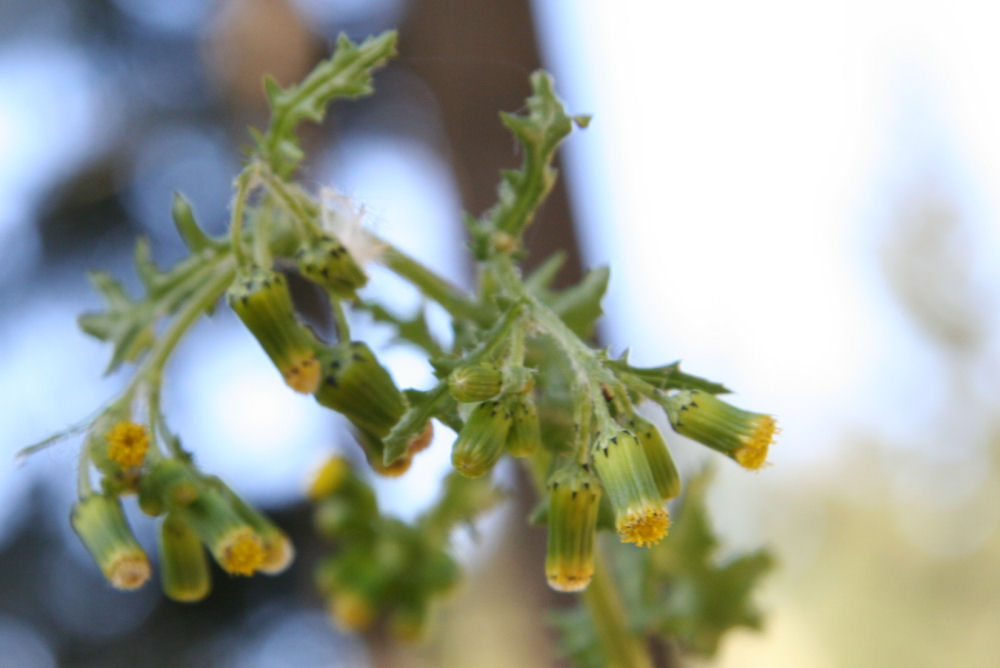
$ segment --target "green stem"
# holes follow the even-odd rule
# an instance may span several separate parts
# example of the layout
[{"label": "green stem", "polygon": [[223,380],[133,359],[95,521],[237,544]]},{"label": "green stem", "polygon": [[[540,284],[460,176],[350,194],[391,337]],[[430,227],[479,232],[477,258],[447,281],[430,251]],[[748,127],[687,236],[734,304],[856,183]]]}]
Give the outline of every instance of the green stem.
[{"label": "green stem", "polygon": [[86,442],[81,449],[78,464],[78,496],[82,499],[88,496],[92,493],[92,485],[90,475],[90,460],[89,449]]},{"label": "green stem", "polygon": [[237,176],[236,183],[237,189],[234,201],[230,226],[230,244],[234,255],[239,266],[247,266],[248,260],[243,248],[241,235],[244,215],[244,208],[249,186],[249,167]]},{"label": "green stem", "polygon": [[629,632],[624,606],[618,594],[600,549],[594,549],[594,572],[592,580],[583,594],[583,598],[589,608],[592,620],[598,631],[605,653],[607,665],[616,668],[648,668],[652,665],[649,655],[640,638]]},{"label": "green stem", "polygon": [[416,286],[423,294],[437,302],[451,315],[456,318],[471,320],[483,326],[491,324],[492,316],[487,310],[464,294],[461,290],[398,249],[380,239],[374,238],[375,242],[384,245],[384,249],[378,260],[387,268]]},{"label": "green stem", "polygon": [[268,188],[276,197],[279,202],[291,215],[294,221],[298,225],[303,236],[316,239],[323,236],[322,230],[314,218],[303,207],[297,196],[289,189],[288,185],[262,164],[258,164],[257,172]]},{"label": "green stem", "polygon": [[337,331],[338,340],[341,342],[347,342],[351,340],[350,328],[342,302],[338,297],[331,292],[329,295],[329,299]]}]

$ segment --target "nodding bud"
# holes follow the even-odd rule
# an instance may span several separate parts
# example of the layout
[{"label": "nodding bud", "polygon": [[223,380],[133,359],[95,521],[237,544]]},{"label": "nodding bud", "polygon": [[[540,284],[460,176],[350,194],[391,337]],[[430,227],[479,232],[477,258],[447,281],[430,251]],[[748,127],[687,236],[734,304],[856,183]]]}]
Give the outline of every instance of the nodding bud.
[{"label": "nodding bud", "polygon": [[324,236],[320,238],[304,242],[297,251],[296,256],[299,272],[307,279],[331,291],[341,297],[350,298],[354,296],[355,290],[364,286],[368,279],[363,270],[343,244],[337,239],[331,236]]},{"label": "nodding bud", "polygon": [[138,498],[140,509],[145,513],[152,516],[158,516],[166,512],[167,508],[184,505],[193,501],[197,498],[201,484],[200,479],[189,465],[176,459],[164,459],[156,462],[147,473],[141,477],[138,487]]},{"label": "nodding bud", "polygon": [[387,370],[380,365],[373,352],[362,342],[356,341],[327,348],[320,353],[322,373],[319,386],[315,393],[316,400],[322,405],[342,413],[361,429],[379,438],[384,438],[405,413],[406,401]]},{"label": "nodding bud", "polygon": [[237,276],[227,293],[227,302],[252,334],[281,373],[287,385],[299,393],[313,393],[319,385],[320,367],[315,352],[319,344],[312,332],[298,320],[295,314],[286,278],[279,272],[259,267],[254,267]]},{"label": "nodding bud", "polygon": [[158,541],[162,590],[169,599],[181,602],[194,602],[202,600],[212,590],[211,574],[206,553],[197,535],[178,518],[169,513],[160,526]]},{"label": "nodding bud", "polygon": [[118,498],[94,494],[80,500],[74,505],[71,515],[71,524],[74,530],[109,582],[118,589],[129,590],[138,588],[148,580],[152,572],[148,558],[136,540],[127,523]]},{"label": "nodding bud", "polygon": [[770,415],[741,410],[703,391],[697,390],[678,391],[662,401],[673,428],[679,433],[727,455],[746,468],[754,470],[761,468],[765,463],[770,445],[777,431],[775,419]]},{"label": "nodding bud", "polygon": [[405,454],[388,465],[384,463],[385,444],[382,439],[356,423],[353,432],[365,455],[367,461],[373,470],[380,475],[390,477],[398,477],[405,473],[411,466],[412,460],[411,454]]},{"label": "nodding bud", "polygon": [[203,480],[198,484],[195,498],[187,504],[168,503],[168,510],[193,531],[212,554],[219,565],[230,574],[248,576],[264,567],[266,554],[263,540],[250,523],[242,517],[232,503],[232,499],[209,481]]},{"label": "nodding bud", "polygon": [[652,473],[641,444],[631,432],[623,430],[603,434],[596,439],[592,453],[592,460],[596,471],[608,496],[615,513],[615,526],[622,542],[633,543],[641,547],[658,543],[667,533],[669,520],[665,505],[654,481]]},{"label": "nodding bud", "polygon": [[594,540],[601,493],[600,483],[587,467],[574,463],[558,469],[549,479],[547,485],[548,511],[548,542],[545,570],[548,583],[555,590],[565,592],[580,591],[588,585],[593,575],[594,563]]},{"label": "nodding bud", "polygon": [[532,455],[539,447],[541,443],[541,435],[539,418],[535,402],[528,392],[514,396],[508,403],[512,418],[512,423],[507,437],[506,448],[507,452],[516,457],[526,457]]},{"label": "nodding bud", "polygon": [[461,366],[453,370],[448,378],[449,392],[456,401],[466,403],[481,402],[495,398],[500,392],[503,386],[503,375],[497,367],[488,363],[476,363]]},{"label": "nodding bud", "polygon": [[270,575],[278,574],[286,570],[294,559],[295,550],[287,534],[278,527],[267,517],[248,504],[219,479],[212,477],[208,482],[223,495],[237,513],[253,530],[261,540],[263,551],[263,558],[257,570]]},{"label": "nodding bud", "polygon": [[461,429],[452,449],[452,464],[459,472],[467,477],[478,477],[489,471],[502,455],[504,447],[512,421],[510,413],[499,401],[479,403],[472,411]]},{"label": "nodding bud", "polygon": [[661,433],[654,424],[640,416],[634,416],[629,423],[629,427],[635,434],[641,444],[652,474],[654,482],[663,500],[673,499],[679,495],[681,490],[681,483],[680,476]]}]

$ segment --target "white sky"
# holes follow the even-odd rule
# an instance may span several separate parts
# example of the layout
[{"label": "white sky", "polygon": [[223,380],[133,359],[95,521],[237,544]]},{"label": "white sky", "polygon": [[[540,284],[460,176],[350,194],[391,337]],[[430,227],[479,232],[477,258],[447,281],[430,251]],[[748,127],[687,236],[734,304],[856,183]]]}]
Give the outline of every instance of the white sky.
[{"label": "white sky", "polygon": [[613,266],[606,334],[617,350],[631,345],[635,362],[653,364],[683,358],[689,371],[722,380],[738,391],[745,407],[777,411],[786,429],[772,459],[812,459],[808,454],[830,444],[844,424],[886,411],[890,425],[910,401],[919,401],[920,378],[935,370],[927,349],[893,306],[877,266],[878,234],[902,197],[928,180],[937,183],[976,229],[984,258],[995,256],[995,193],[1000,192],[1000,93],[995,11],[991,3],[730,1],[706,3],[535,2],[546,62],[571,110],[595,114],[590,129],[571,138],[567,151],[575,213],[584,232],[587,263]]}]

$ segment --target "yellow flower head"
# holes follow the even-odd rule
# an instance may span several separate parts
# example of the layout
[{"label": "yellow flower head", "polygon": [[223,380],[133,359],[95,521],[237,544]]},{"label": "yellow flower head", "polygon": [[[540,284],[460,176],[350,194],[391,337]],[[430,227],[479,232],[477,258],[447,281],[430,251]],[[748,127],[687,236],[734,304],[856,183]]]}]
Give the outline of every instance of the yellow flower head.
[{"label": "yellow flower head", "polygon": [[224,540],[218,551],[219,555],[219,563],[222,568],[231,574],[249,576],[259,569],[265,558],[265,551],[260,538],[250,527],[241,527],[232,531]]},{"label": "yellow flower head", "polygon": [[111,558],[105,570],[105,575],[111,584],[118,589],[127,590],[137,589],[145,583],[151,576],[151,567],[147,556],[141,550],[123,550]]},{"label": "yellow flower head", "polygon": [[670,522],[666,509],[662,503],[646,503],[638,507],[630,507],[616,519],[616,529],[622,542],[633,543],[639,547],[644,547],[658,544],[662,538],[667,535]]},{"label": "yellow flower head", "polygon": [[122,421],[115,424],[106,435],[108,446],[107,455],[112,460],[125,468],[141,466],[149,447],[149,436],[145,426],[126,421]]},{"label": "yellow flower head", "polygon": [[775,420],[771,415],[762,414],[755,421],[755,425],[750,433],[740,436],[740,441],[744,444],[733,452],[734,459],[742,466],[749,469],[756,470],[763,466],[767,458],[769,447],[778,431]]},{"label": "yellow flower head", "polygon": [[743,467],[753,470],[759,469],[765,464],[770,446],[778,430],[774,416],[739,409],[706,392],[698,390],[679,391],[664,400],[663,404],[673,427],[678,433],[698,441],[732,458]]}]

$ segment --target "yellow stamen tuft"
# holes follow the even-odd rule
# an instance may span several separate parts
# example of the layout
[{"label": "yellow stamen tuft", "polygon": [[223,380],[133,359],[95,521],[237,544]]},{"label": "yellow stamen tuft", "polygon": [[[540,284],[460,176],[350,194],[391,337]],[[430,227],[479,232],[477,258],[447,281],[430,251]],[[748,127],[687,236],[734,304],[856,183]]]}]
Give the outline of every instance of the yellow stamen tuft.
[{"label": "yellow stamen tuft", "polygon": [[297,392],[305,394],[312,394],[319,387],[321,376],[321,364],[312,351],[293,356],[290,364],[283,374],[284,379],[287,385]]},{"label": "yellow stamen tuft", "polygon": [[220,565],[230,574],[250,576],[264,563],[265,553],[260,537],[248,527],[233,530],[225,540],[221,553]]},{"label": "yellow stamen tuft", "polygon": [[123,467],[127,468],[140,466],[143,462],[149,447],[149,435],[144,426],[126,421],[117,423],[107,434],[106,438],[108,442],[108,457]]},{"label": "yellow stamen tuft", "polygon": [[774,418],[769,415],[762,415],[757,421],[756,425],[752,432],[748,435],[739,438],[744,445],[736,450],[732,455],[741,466],[753,470],[760,469],[765,463],[770,445],[775,435],[778,431]]},{"label": "yellow stamen tuft", "polygon": [[569,593],[582,591],[587,587],[593,576],[593,568],[591,563],[588,567],[575,572],[564,570],[550,572],[546,574],[548,585],[553,589],[557,591]]},{"label": "yellow stamen tuft", "polygon": [[133,590],[143,585],[151,577],[151,567],[145,553],[128,550],[112,558],[105,574],[112,585],[118,589],[127,590]]},{"label": "yellow stamen tuft", "polygon": [[652,505],[646,505],[642,507],[628,509],[624,516],[617,522],[617,531],[622,542],[635,544],[640,547],[658,544],[661,539],[667,535],[670,521],[665,508]]},{"label": "yellow stamen tuft", "polygon": [[307,495],[310,499],[315,500],[329,496],[336,492],[340,487],[349,471],[350,466],[346,460],[340,457],[332,457],[317,471],[307,491]]}]

